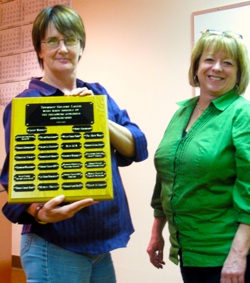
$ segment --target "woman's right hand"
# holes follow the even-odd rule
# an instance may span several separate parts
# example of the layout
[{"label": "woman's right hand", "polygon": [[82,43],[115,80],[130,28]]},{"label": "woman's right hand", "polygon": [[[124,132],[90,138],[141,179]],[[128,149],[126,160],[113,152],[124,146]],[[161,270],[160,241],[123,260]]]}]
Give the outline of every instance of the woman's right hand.
[{"label": "woman's right hand", "polygon": [[150,261],[156,268],[161,269],[162,269],[165,264],[164,259],[164,255],[163,253],[165,241],[162,235],[162,232],[165,225],[166,221],[165,217],[156,217],[153,224],[151,237],[147,250],[148,256],[149,254]]},{"label": "woman's right hand", "polygon": [[94,95],[92,90],[87,89],[89,88],[84,87],[82,88],[76,88],[74,89],[70,92],[65,93],[64,95],[67,96],[92,96]]},{"label": "woman's right hand", "polygon": [[[56,197],[45,203],[41,209],[39,211],[37,216],[38,218],[41,222],[50,223],[58,222],[64,220],[71,218],[79,211],[84,208],[95,204],[99,202],[94,200],[90,198],[77,201],[61,206],[60,205],[65,199],[65,195],[61,195]],[[34,216],[35,213],[36,207],[41,204],[36,203],[33,203],[28,207],[27,212],[33,216]]]},{"label": "woman's right hand", "polygon": [[161,269],[162,269],[165,264],[164,259],[163,249],[164,251],[164,240],[162,236],[158,235],[152,235],[147,249],[148,256],[149,254],[150,261],[156,268]]}]

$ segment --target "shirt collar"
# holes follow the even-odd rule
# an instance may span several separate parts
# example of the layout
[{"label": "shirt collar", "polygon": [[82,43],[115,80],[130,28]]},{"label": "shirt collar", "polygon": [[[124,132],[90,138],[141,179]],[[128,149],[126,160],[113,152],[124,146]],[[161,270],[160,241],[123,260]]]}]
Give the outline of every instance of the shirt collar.
[{"label": "shirt collar", "polygon": [[[236,100],[240,97],[237,93],[235,88],[233,89],[221,96],[215,99],[211,102],[218,110],[223,111]],[[193,98],[178,102],[177,101],[177,105],[184,107],[189,107],[194,106],[197,102],[199,98],[199,96]]]},{"label": "shirt collar", "polygon": [[[39,78],[32,78],[30,83],[29,86],[30,89],[38,90],[42,92],[44,96],[53,96],[51,95],[58,96],[62,96],[64,95],[62,91],[57,88],[54,87],[42,81],[41,82],[41,77]],[[77,87],[83,87],[85,83],[82,81],[78,79],[76,79],[76,83]]]},{"label": "shirt collar", "polygon": [[213,104],[218,110],[223,111],[229,106],[236,100],[240,97],[236,92],[236,90],[235,88],[221,96],[216,99],[212,101]]}]

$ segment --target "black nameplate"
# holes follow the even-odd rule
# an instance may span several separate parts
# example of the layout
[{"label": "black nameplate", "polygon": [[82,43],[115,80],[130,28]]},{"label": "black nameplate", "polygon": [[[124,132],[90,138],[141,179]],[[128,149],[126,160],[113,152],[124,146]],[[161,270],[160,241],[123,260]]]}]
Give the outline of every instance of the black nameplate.
[{"label": "black nameplate", "polygon": [[92,172],[86,172],[85,176],[87,177],[85,178],[105,178],[106,176],[106,172],[104,171],[94,171]]},{"label": "black nameplate", "polygon": [[35,139],[35,135],[17,135],[15,138],[15,140],[19,142],[34,141]]},{"label": "black nameplate", "polygon": [[82,153],[80,152],[69,152],[67,153],[62,153],[61,157],[63,158],[61,159],[78,159],[82,158]]},{"label": "black nameplate", "polygon": [[104,134],[101,132],[93,132],[89,133],[85,133],[84,136],[85,139],[102,139],[104,138]]},{"label": "black nameplate", "polygon": [[68,173],[62,173],[62,178],[65,179],[81,179],[83,175],[81,172],[70,172]]},{"label": "black nameplate", "polygon": [[104,168],[106,165],[107,164],[103,161],[95,161],[91,162],[86,162],[85,165],[86,168]]},{"label": "black nameplate", "polygon": [[36,147],[34,144],[22,144],[24,145],[20,144],[18,144],[15,146],[15,150],[18,151],[34,151]]},{"label": "black nameplate", "polygon": [[78,190],[83,188],[83,184],[79,182],[76,183],[72,182],[70,183],[63,183],[62,185],[62,189],[67,190]]},{"label": "black nameplate", "polygon": [[107,187],[107,183],[105,181],[102,181],[98,182],[87,182],[86,184],[86,188],[89,189],[96,189],[105,188]]},{"label": "black nameplate", "polygon": [[42,173],[38,175],[38,179],[41,180],[58,180],[59,176],[59,174],[57,173]]},{"label": "black nameplate", "polygon": [[59,168],[59,167],[58,163],[41,163],[38,165],[38,169],[41,170],[55,170]]},{"label": "black nameplate", "polygon": [[94,151],[92,152],[85,152],[84,156],[86,156],[84,157],[90,159],[93,158],[103,158],[105,157],[105,153],[102,151]]},{"label": "black nameplate", "polygon": [[93,107],[93,103],[89,102],[80,102],[76,103],[62,103],[28,104],[26,106],[26,125],[30,127],[31,126],[44,126],[67,125],[92,124],[94,123]]},{"label": "black nameplate", "polygon": [[14,191],[25,191],[23,192],[34,191],[35,189],[35,185],[31,184],[21,184],[19,185],[20,184],[14,186]]},{"label": "black nameplate", "polygon": [[57,190],[59,189],[59,184],[55,183],[46,183],[42,184],[39,184],[38,186],[38,190],[42,191],[46,191]]},{"label": "black nameplate", "polygon": [[14,175],[14,177],[15,181],[20,182],[31,181],[35,180],[35,175],[33,174],[18,174]]},{"label": "black nameplate", "polygon": [[64,162],[66,163],[62,163],[62,168],[65,169],[78,169],[82,168],[82,163],[80,162]]}]

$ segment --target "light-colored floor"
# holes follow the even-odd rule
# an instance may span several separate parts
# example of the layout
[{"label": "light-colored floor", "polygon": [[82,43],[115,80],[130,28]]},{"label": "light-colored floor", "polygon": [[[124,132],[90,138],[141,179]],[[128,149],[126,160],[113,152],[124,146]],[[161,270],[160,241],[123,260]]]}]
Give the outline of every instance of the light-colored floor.
[{"label": "light-colored floor", "polygon": [[12,268],[12,282],[10,283],[24,283],[26,282],[26,278],[23,270],[18,268]]}]

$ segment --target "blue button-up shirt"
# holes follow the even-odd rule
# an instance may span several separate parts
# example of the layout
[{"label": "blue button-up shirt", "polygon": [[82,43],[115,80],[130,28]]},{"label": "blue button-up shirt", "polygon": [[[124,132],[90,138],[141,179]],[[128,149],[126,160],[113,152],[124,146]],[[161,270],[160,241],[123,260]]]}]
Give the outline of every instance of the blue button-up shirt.
[{"label": "blue button-up shirt", "polygon": [[[23,229],[23,233],[34,232],[46,240],[63,248],[79,253],[99,254],[110,251],[114,249],[126,246],[131,234],[134,232],[126,196],[119,171],[118,166],[127,166],[134,162],[144,161],[148,156],[146,139],[144,135],[137,125],[131,122],[126,110],[121,110],[115,102],[101,85],[97,83],[87,83],[77,79],[77,87],[86,87],[93,91],[94,95],[102,94],[107,95],[108,107],[108,118],[113,121],[127,128],[133,135],[135,146],[135,156],[132,158],[127,158],[111,147],[111,156],[114,197],[113,201],[101,201],[97,204],[83,209],[74,215],[74,217],[60,222],[43,225],[38,224],[31,215],[26,212],[28,204],[8,204],[7,202],[3,208],[3,212],[8,219],[14,223],[24,224]],[[16,97],[64,96],[60,90],[34,78],[29,84],[29,88]],[[11,102],[5,109],[3,120],[5,129],[5,136],[6,156],[0,180],[5,189],[8,190],[8,178],[9,152],[11,121]]]}]

